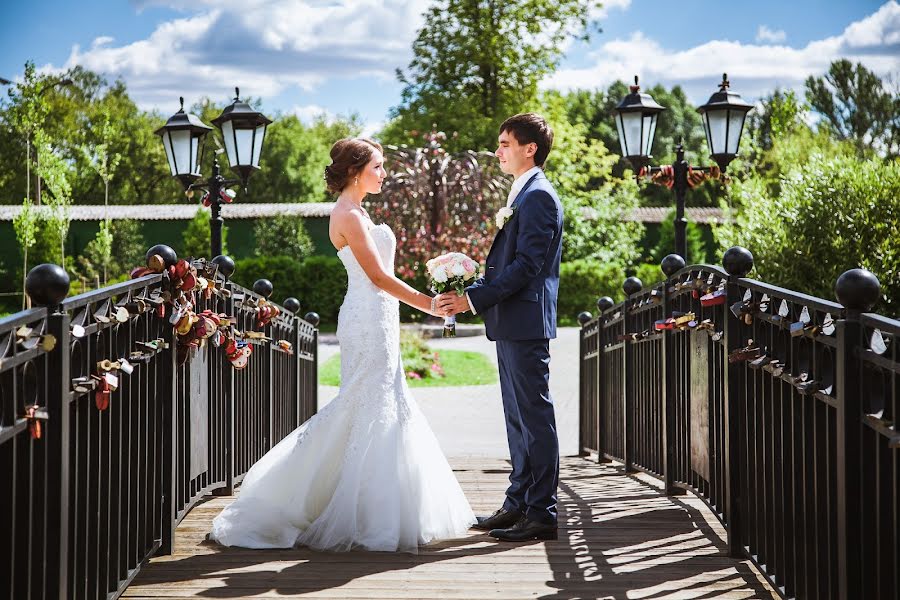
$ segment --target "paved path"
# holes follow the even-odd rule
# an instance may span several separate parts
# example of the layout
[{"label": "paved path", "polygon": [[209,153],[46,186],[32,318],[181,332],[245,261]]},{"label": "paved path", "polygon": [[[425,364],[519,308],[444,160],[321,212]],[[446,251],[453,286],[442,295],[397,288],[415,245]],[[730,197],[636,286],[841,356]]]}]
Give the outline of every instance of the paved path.
[{"label": "paved path", "polygon": [[[430,423],[445,453],[450,457],[476,457],[509,458],[499,382],[493,385],[458,387],[437,387],[413,388],[413,394]],[[555,408],[561,456],[578,454],[578,327],[559,328],[557,339],[551,341],[550,386]],[[434,348],[483,352],[496,366],[496,345],[483,336],[431,339],[427,343]],[[331,336],[326,336],[320,346],[320,365],[340,349]],[[334,397],[338,388],[320,385],[319,395],[321,407]]]},{"label": "paved path", "polygon": [[[727,558],[722,527],[702,501],[692,496],[666,497],[660,494],[658,483],[645,475],[624,473],[620,467],[601,465],[585,458],[570,457],[562,460],[559,502],[559,540],[550,542],[500,543],[473,528],[466,537],[422,547],[417,555],[373,552],[322,553],[302,548],[283,550],[251,550],[221,547],[203,540],[213,518],[233,497],[213,497],[201,503],[188,514],[176,530],[173,555],[156,557],[140,572],[122,597],[133,600],[207,598],[301,598],[474,600],[540,598],[545,600],[598,599],[608,600],[771,599],[775,598],[748,562]],[[498,459],[455,459],[450,461],[476,514],[492,510],[501,502],[507,482],[508,463]]]}]

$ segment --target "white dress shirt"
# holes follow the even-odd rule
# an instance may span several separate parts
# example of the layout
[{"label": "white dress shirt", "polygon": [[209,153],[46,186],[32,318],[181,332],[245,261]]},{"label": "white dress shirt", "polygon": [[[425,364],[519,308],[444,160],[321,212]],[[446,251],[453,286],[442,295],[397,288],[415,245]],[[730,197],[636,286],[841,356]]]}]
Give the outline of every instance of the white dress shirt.
[{"label": "white dress shirt", "polygon": [[[535,166],[530,169],[515,179],[509,191],[506,207],[511,207],[518,195],[532,176],[542,171],[541,167]],[[477,314],[467,292],[466,297],[472,314]]]}]

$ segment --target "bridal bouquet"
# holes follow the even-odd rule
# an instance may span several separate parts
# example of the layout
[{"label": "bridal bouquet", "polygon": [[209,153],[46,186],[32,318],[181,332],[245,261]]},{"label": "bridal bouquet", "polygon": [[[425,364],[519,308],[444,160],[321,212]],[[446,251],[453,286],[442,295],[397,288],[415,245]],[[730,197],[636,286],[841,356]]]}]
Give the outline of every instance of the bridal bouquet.
[{"label": "bridal bouquet", "polygon": [[[443,293],[453,289],[461,297],[464,293],[465,285],[477,276],[479,268],[478,263],[461,253],[451,252],[432,259],[426,262],[426,270],[431,279],[431,289],[436,293]],[[456,316],[445,317],[443,337],[456,337]]]}]

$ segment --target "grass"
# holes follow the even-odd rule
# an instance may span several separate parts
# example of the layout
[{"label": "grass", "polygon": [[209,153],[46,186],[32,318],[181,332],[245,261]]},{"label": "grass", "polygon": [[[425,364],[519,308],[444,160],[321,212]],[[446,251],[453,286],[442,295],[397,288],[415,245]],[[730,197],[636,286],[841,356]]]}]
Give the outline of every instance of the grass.
[{"label": "grass", "polygon": [[[439,350],[438,354],[445,373],[445,377],[429,377],[422,379],[406,379],[409,387],[447,387],[473,385],[488,385],[497,383],[498,379],[497,369],[484,354],[477,352],[454,350]],[[319,383],[323,385],[340,386],[340,354],[335,354],[319,367]]]}]

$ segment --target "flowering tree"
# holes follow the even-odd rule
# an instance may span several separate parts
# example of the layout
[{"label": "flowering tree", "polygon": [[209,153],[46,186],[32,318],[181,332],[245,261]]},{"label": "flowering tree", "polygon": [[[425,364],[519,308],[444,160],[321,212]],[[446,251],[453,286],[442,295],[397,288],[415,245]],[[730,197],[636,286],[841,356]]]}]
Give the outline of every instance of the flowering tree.
[{"label": "flowering tree", "polygon": [[425,263],[430,259],[447,252],[458,251],[483,264],[495,233],[494,214],[505,202],[511,179],[501,172],[496,159],[492,153],[468,151],[450,155],[441,145],[447,138],[443,132],[434,131],[424,136],[426,146],[420,148],[386,147],[386,168],[388,172],[381,194],[372,197],[368,208],[374,220],[390,224],[397,238],[397,275],[409,281],[422,280],[425,274]]}]

